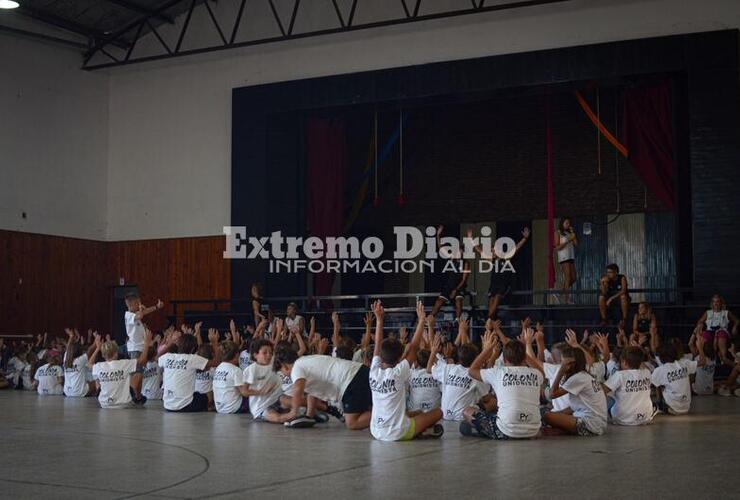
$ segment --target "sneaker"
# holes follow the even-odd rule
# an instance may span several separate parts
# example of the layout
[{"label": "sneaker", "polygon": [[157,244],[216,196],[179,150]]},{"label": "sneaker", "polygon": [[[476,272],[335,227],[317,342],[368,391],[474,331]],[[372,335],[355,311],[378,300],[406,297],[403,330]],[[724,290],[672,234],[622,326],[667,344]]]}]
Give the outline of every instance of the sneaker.
[{"label": "sneaker", "polygon": [[441,437],[444,433],[444,427],[440,424],[436,424],[431,427],[425,430],[419,437],[425,438],[436,439]]},{"label": "sneaker", "polygon": [[472,424],[464,420],[460,422],[459,430],[460,432],[463,436],[475,436],[477,433],[475,429]]},{"label": "sneaker", "polygon": [[138,399],[137,398],[133,398],[132,400],[134,404],[138,406],[142,406],[147,402],[147,398],[145,396],[141,395],[140,395]]},{"label": "sneaker", "polygon": [[314,420],[318,423],[327,423],[329,420],[329,415],[323,412],[317,411],[314,417]]},{"label": "sneaker", "polygon": [[316,424],[316,420],[312,418],[304,417],[298,417],[290,421],[284,423],[284,427],[295,428],[307,428],[312,427]]},{"label": "sneaker", "polygon": [[728,387],[723,385],[724,386],[720,386],[717,392],[717,394],[721,396],[728,397],[733,395],[733,393]]},{"label": "sneaker", "polygon": [[331,405],[327,405],[327,408],[326,413],[334,417],[340,421],[344,423],[345,421],[344,414],[343,416],[343,411],[339,408],[335,406]]},{"label": "sneaker", "polygon": [[740,397],[740,388],[734,390],[734,394],[736,397]]}]

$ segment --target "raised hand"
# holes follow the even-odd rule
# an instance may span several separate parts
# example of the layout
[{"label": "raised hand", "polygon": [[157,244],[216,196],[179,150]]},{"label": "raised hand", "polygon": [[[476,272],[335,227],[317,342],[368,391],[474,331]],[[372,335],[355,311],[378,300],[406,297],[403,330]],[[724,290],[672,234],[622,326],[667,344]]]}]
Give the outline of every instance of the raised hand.
[{"label": "raised hand", "polygon": [[447,358],[452,358],[454,355],[455,347],[453,343],[451,342],[446,342],[443,349],[444,357]]},{"label": "raised hand", "polygon": [[431,351],[433,355],[436,355],[440,350],[442,346],[442,338],[440,334],[436,334],[433,338],[431,345]]},{"label": "raised hand", "polygon": [[494,347],[498,338],[495,333],[491,331],[487,331],[484,335],[482,341],[482,350],[486,350]]},{"label": "raised hand", "polygon": [[337,325],[340,321],[339,314],[335,311],[334,311],[331,316],[331,320],[333,325]]},{"label": "raised hand", "polygon": [[579,347],[576,332],[571,329],[567,329],[565,333],[565,340],[568,345],[575,348]]},{"label": "raised hand", "polygon": [[419,321],[424,322],[426,319],[426,315],[423,302],[421,300],[417,300],[416,303],[416,309],[417,317]]},{"label": "raised hand", "polygon": [[374,318],[372,312],[367,312],[364,317],[363,320],[366,327],[366,328],[371,326]]},{"label": "raised hand", "polygon": [[218,330],[214,328],[210,328],[208,332],[208,339],[211,344],[213,344],[218,343],[219,339],[219,334]]},{"label": "raised hand", "polygon": [[319,354],[323,354],[324,356],[328,351],[329,341],[327,338],[323,338],[319,341],[318,346],[318,350]]},{"label": "raised hand", "polygon": [[586,345],[590,334],[588,330],[586,329],[585,328],[582,335],[582,339],[581,343],[584,345]]},{"label": "raised hand", "polygon": [[524,227],[522,231],[522,236],[525,238],[529,238],[529,237],[531,233],[529,228],[528,227]]},{"label": "raised hand", "polygon": [[384,313],[384,309],[380,300],[376,300],[373,304],[372,306],[372,310],[374,314],[377,321],[382,321],[384,317],[385,311]]},{"label": "raised hand", "polygon": [[408,330],[405,326],[401,326],[399,329],[399,338],[402,344],[406,344],[408,337]]}]

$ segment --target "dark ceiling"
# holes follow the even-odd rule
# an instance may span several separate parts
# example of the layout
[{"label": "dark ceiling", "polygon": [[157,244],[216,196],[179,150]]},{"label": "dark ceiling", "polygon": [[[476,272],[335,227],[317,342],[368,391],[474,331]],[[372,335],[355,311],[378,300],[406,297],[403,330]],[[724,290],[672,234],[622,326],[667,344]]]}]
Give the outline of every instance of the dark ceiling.
[{"label": "dark ceiling", "polygon": [[89,47],[124,32],[112,43],[123,48],[127,47],[136,35],[136,30],[123,31],[132,25],[138,24],[146,17],[157,14],[149,19],[154,26],[166,23],[172,23],[175,17],[189,9],[190,2],[162,0],[19,0],[21,7],[3,14],[16,15],[44,25],[55,27],[85,38]]}]

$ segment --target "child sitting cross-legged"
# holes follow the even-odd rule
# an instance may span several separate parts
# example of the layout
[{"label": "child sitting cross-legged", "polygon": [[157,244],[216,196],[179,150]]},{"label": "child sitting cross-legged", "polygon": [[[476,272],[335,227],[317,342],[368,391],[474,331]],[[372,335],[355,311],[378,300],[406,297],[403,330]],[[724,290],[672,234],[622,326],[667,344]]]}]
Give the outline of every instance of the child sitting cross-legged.
[{"label": "child sitting cross-legged", "polygon": [[[142,347],[138,359],[118,359],[118,346],[115,341],[110,341],[103,342],[99,335],[95,334],[95,349],[88,362],[88,366],[92,368],[92,374],[99,388],[98,401],[101,407],[107,409],[115,409],[133,407],[132,395],[135,391],[131,386],[131,377],[138,369],[146,364],[147,358],[152,340],[151,332],[145,328]],[[99,352],[103,355],[104,361],[95,362]]]},{"label": "child sitting cross-legged", "polygon": [[[697,360],[679,359],[674,343],[658,343],[656,350],[660,364],[652,373],[651,378],[652,384],[658,388],[658,401],[657,406],[660,411],[664,413],[676,415],[688,413],[690,409],[692,396],[691,391],[690,376],[697,372],[697,367],[702,367],[707,362],[703,355],[704,337],[697,338],[699,356]],[[659,342],[656,335],[655,344]]]},{"label": "child sitting cross-legged", "polygon": [[621,358],[621,369],[611,375],[603,385],[604,391],[613,398],[613,404],[609,410],[610,415],[614,424],[623,425],[640,425],[649,424],[653,417],[653,407],[651,399],[651,372],[644,366],[645,354],[642,348],[636,345],[631,345],[624,348]]},{"label": "child sitting cross-legged", "polygon": [[498,408],[496,413],[485,412],[477,408],[467,408],[464,413],[465,419],[473,425],[480,436],[496,440],[530,438],[538,436],[541,427],[540,404],[540,393],[544,378],[543,373],[537,369],[539,363],[535,358],[532,344],[535,335],[532,329],[527,328],[522,335],[523,340],[510,340],[503,348],[504,365],[491,368],[481,369],[488,359],[497,359],[502,350],[497,336],[492,332],[487,332],[483,339],[483,350],[469,368],[469,374],[476,380],[485,382],[491,385],[496,395]]},{"label": "child sitting cross-legged", "polygon": [[444,431],[442,426],[436,423],[442,418],[442,411],[436,408],[426,412],[419,412],[413,418],[406,415],[406,387],[411,375],[411,363],[415,362],[418,349],[423,335],[425,324],[425,314],[422,301],[417,301],[416,307],[418,322],[413,338],[405,349],[402,343],[394,338],[383,339],[384,310],[380,301],[373,303],[373,310],[376,320],[376,327],[374,353],[370,368],[369,381],[372,394],[372,414],[370,426],[371,433],[376,439],[384,441],[396,441],[411,440],[418,436],[441,438]]},{"label": "child sitting cross-legged", "polygon": [[214,370],[212,383],[213,387],[213,394],[216,412],[226,414],[247,413],[249,409],[249,398],[250,392],[244,382],[244,372],[239,366],[239,345],[232,340],[225,340],[221,344],[222,363]]},{"label": "child sitting cross-legged", "polygon": [[281,410],[280,403],[280,397],[282,393],[282,380],[273,369],[272,361],[273,353],[273,343],[269,340],[261,338],[252,343],[251,351],[254,362],[244,370],[244,381],[246,390],[241,393],[249,396],[249,409],[255,420],[276,423],[284,423],[280,419]]},{"label": "child sitting cross-legged", "polygon": [[562,348],[562,366],[552,382],[551,394],[553,399],[568,394],[569,408],[564,410],[545,413],[544,420],[548,425],[574,435],[587,436],[600,435],[605,432],[607,425],[607,403],[605,395],[598,380],[588,370],[586,353],[573,337],[569,339],[568,346]]}]

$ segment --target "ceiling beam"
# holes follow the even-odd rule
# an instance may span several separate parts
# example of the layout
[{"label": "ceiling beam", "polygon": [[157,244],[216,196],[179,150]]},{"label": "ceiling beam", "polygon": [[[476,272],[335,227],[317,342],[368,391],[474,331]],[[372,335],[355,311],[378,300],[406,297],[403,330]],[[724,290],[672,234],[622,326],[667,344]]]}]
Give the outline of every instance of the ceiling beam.
[{"label": "ceiling beam", "polygon": [[[68,31],[87,38],[89,40],[96,40],[106,37],[105,33],[99,31],[84,25],[46,13],[26,7],[21,6],[13,11],[13,12],[34,20]],[[122,40],[116,40],[113,44],[120,48],[127,48],[129,45]]]},{"label": "ceiling beam", "polygon": [[108,2],[119,6],[134,12],[152,17],[169,24],[174,24],[174,19],[169,16],[151,9],[132,2],[127,0],[105,0]]}]

